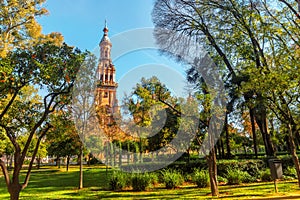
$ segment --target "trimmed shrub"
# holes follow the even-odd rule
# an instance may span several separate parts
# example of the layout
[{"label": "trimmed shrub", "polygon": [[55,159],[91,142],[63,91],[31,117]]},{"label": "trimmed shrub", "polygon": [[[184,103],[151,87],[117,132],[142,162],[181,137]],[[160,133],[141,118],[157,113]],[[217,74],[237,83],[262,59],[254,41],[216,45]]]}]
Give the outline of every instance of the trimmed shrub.
[{"label": "trimmed shrub", "polygon": [[266,163],[262,160],[221,160],[217,162],[218,175],[225,177],[227,173],[228,170],[233,169],[239,169],[239,170],[248,172],[251,176],[259,177],[259,169],[263,169],[266,168]]},{"label": "trimmed shrub", "polygon": [[197,187],[202,188],[208,187],[209,185],[209,175],[207,171],[201,170],[202,171],[196,170],[193,175],[192,179],[197,185]]},{"label": "trimmed shrub", "polygon": [[132,187],[134,191],[144,191],[151,185],[151,181],[150,177],[148,173],[136,173],[132,175],[131,178]]},{"label": "trimmed shrub", "polygon": [[260,172],[260,177],[261,181],[271,181],[272,179],[270,169],[266,169],[266,170]]},{"label": "trimmed shrub", "polygon": [[242,182],[242,178],[240,174],[240,170],[233,169],[229,169],[228,168],[226,177],[228,181],[228,184],[234,185],[239,184]]},{"label": "trimmed shrub", "polygon": [[166,170],[162,171],[162,176],[163,182],[166,186],[167,189],[173,189],[179,186],[183,183],[184,179],[182,175],[182,174],[177,171],[169,170]]},{"label": "trimmed shrub", "polygon": [[130,176],[128,176],[128,174],[120,172],[121,171],[114,171],[110,178],[109,182],[109,186],[111,190],[117,191],[121,190],[130,185],[129,182],[130,184]]},{"label": "trimmed shrub", "polygon": [[246,172],[236,169],[228,169],[226,177],[228,181],[228,184],[235,185],[237,185],[243,183],[247,183],[256,181],[255,177],[253,177]]}]

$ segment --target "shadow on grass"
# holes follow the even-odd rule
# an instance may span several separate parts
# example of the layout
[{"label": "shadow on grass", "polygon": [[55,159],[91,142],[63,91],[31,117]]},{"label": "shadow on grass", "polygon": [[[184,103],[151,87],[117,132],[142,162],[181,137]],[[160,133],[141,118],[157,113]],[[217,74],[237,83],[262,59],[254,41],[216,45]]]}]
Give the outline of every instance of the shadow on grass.
[{"label": "shadow on grass", "polygon": [[280,197],[273,197],[259,198],[255,198],[255,200],[282,200],[280,199],[285,200],[296,199],[300,199],[300,195],[296,196],[292,196]]}]

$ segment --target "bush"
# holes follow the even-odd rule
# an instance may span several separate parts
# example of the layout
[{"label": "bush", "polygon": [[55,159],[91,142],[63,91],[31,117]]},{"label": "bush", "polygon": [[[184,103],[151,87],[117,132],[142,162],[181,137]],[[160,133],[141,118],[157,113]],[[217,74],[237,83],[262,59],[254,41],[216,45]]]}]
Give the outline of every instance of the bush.
[{"label": "bush", "polygon": [[190,174],[184,174],[184,181],[187,182],[192,181],[192,175]]},{"label": "bush", "polygon": [[240,184],[242,182],[241,179],[239,171],[240,172],[239,170],[229,169],[228,168],[226,177],[228,181],[228,184],[233,184],[231,185]]},{"label": "bush", "polygon": [[217,180],[219,184],[220,183],[222,182],[226,184],[228,181],[227,179],[221,176],[217,176]]},{"label": "bush", "polygon": [[153,185],[155,185],[159,183],[159,181],[158,174],[156,173],[150,173],[148,174],[150,181],[150,183]]},{"label": "bush", "polygon": [[250,175],[249,173],[245,171],[241,171],[242,181],[242,183],[252,183],[257,181],[255,176]]},{"label": "bush", "polygon": [[124,188],[129,186],[130,184],[130,176],[128,174],[120,172],[121,171],[115,171],[111,176],[109,182],[110,189],[116,191],[124,189]]},{"label": "bush", "polygon": [[290,177],[297,178],[297,172],[295,168],[295,167],[288,166],[286,170],[284,170],[284,175]]},{"label": "bush", "polygon": [[148,173],[136,173],[132,175],[131,179],[132,187],[134,191],[144,191],[151,185],[151,181],[150,177]]},{"label": "bush", "polygon": [[228,172],[227,173],[226,177],[228,181],[228,184],[237,185],[244,182],[247,183],[256,181],[255,177],[253,177],[246,172],[236,169],[230,169],[226,171]]},{"label": "bush", "polygon": [[203,171],[196,170],[194,173],[192,178],[193,182],[195,182],[199,188],[204,188],[209,186],[209,175],[207,171],[201,170]]},{"label": "bush", "polygon": [[177,187],[182,184],[184,179],[183,178],[182,174],[177,171],[169,170],[166,170],[162,171],[162,177],[164,184],[165,184],[167,189],[173,189]]},{"label": "bush", "polygon": [[217,162],[218,175],[225,177],[229,169],[238,169],[241,171],[247,171],[250,175],[256,177],[256,179],[259,175],[259,169],[263,169],[266,168],[266,163],[262,160],[221,160]]},{"label": "bush", "polygon": [[272,179],[270,169],[266,169],[266,170],[260,172],[260,177],[261,181],[271,181]]},{"label": "bush", "polygon": [[289,176],[283,175],[282,180],[294,180],[295,178],[291,176]]}]

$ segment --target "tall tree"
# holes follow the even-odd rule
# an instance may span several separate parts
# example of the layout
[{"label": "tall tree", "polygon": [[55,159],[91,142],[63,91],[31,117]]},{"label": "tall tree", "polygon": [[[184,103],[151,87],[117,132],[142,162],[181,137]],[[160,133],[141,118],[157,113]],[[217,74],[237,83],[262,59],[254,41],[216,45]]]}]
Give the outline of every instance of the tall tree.
[{"label": "tall tree", "polygon": [[96,64],[96,57],[89,53],[86,57],[85,61],[81,65],[79,73],[77,75],[76,81],[74,87],[72,91],[72,104],[71,109],[73,114],[72,116],[75,123],[76,130],[79,135],[82,142],[79,155],[79,162],[80,166],[79,177],[79,189],[83,189],[83,158],[84,144],[86,144],[85,138],[90,137],[94,135],[99,136],[100,129],[99,125],[99,121],[97,117],[96,106],[95,104],[96,74],[95,75],[97,65]]},{"label": "tall tree", "polygon": [[[49,115],[69,102],[71,89],[73,86],[77,71],[84,59],[85,55],[78,50],[63,44],[63,46],[57,46],[50,43],[33,46],[33,50],[26,50],[20,49],[8,54],[6,58],[0,60],[1,71],[0,74],[1,78],[0,91],[1,100],[0,107],[0,126],[14,147],[14,170],[11,178],[4,162],[0,158],[0,164],[11,199],[18,199],[20,191],[27,187],[32,167],[38,151],[41,141],[52,126],[49,122]],[[24,181],[20,183],[20,172],[32,141],[35,136],[37,140]],[[38,101],[33,101],[33,97],[38,94],[34,92],[28,93],[25,92],[28,86],[43,90],[44,98]],[[17,140],[19,136],[27,134],[27,138],[23,149]]]},{"label": "tall tree", "polygon": [[[161,102],[161,100],[168,101],[173,104],[177,100],[171,96],[171,93],[164,84],[161,83],[157,77],[152,77],[148,79],[142,78],[140,84],[139,82],[133,90],[131,97],[127,99],[125,103],[128,107],[128,109],[133,119],[134,123],[132,130],[136,132],[135,134],[139,138],[139,142],[140,158],[145,148],[149,148],[146,150],[154,151],[159,149],[167,145],[175,135],[178,129],[178,116],[169,108]],[[143,146],[148,143],[148,147]]]},{"label": "tall tree", "polygon": [[[221,67],[227,67],[224,71],[225,76],[225,81],[231,85],[230,89],[234,89],[234,92],[241,94],[245,101],[252,103],[251,111],[260,130],[264,143],[267,156],[275,156],[275,151],[268,128],[269,124],[267,117],[270,111],[277,113],[279,119],[286,124],[286,127],[291,130],[289,138],[293,140],[293,136],[298,134],[297,128],[292,125],[295,121],[295,112],[292,105],[298,104],[293,101],[298,94],[290,91],[297,91],[297,85],[292,84],[297,82],[295,77],[291,77],[290,72],[294,70],[297,74],[298,64],[297,59],[299,44],[299,20],[295,20],[295,7],[292,1],[273,1],[251,0],[243,1],[229,0],[223,1],[205,0],[201,1],[191,0],[186,1],[180,0],[163,0],[157,2],[153,14],[154,22],[157,27],[163,27],[191,37],[195,37],[211,54],[216,63]],[[157,31],[156,36],[161,46],[166,46],[175,38],[165,37],[158,34],[162,33]],[[299,166],[293,141],[290,141],[294,163],[298,172]],[[270,84],[268,80],[278,80],[278,82]],[[291,78],[292,83],[288,85],[287,78]],[[279,88],[274,91],[275,83]],[[284,121],[281,116],[285,116]],[[268,101],[273,98],[272,102]],[[287,68],[292,69],[288,71]]]},{"label": "tall tree", "polygon": [[[259,56],[264,55],[261,50],[260,38],[255,35],[256,30],[253,30],[254,22],[251,16],[252,10],[247,8],[252,2],[244,1],[239,3],[235,1],[197,1],[191,0],[187,1],[165,0],[156,4],[153,13],[153,18],[157,28],[169,29],[201,42],[202,46],[208,50],[211,56],[217,64],[219,69],[223,71],[225,78],[225,82],[229,85],[235,96],[244,96],[245,101],[254,96],[253,91],[241,91],[241,84],[248,80],[248,75],[242,70],[253,65],[260,69],[266,59]],[[256,119],[264,139],[267,156],[274,156],[274,148],[267,129],[266,114],[266,106],[261,102],[257,106]],[[163,48],[177,39],[161,34],[163,32],[159,30],[156,34],[158,41]],[[168,17],[161,18],[161,14]],[[257,101],[263,101],[263,99],[257,99]]]}]

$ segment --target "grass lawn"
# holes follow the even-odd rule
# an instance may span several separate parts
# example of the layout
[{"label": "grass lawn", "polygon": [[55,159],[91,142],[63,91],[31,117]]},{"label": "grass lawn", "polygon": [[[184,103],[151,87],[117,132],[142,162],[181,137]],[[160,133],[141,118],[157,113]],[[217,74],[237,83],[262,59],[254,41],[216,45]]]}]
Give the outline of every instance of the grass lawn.
[{"label": "grass lawn", "polygon": [[[200,189],[195,187],[195,185],[187,184],[175,190],[170,190],[164,189],[163,185],[158,186],[145,192],[134,192],[130,191],[114,192],[108,190],[108,178],[111,173],[111,169],[106,173],[105,167],[98,167],[94,168],[89,168],[85,167],[84,176],[84,183],[85,189],[79,191],[77,188],[79,178],[78,167],[71,167],[70,171],[66,172],[64,168],[58,169],[54,167],[43,168],[39,170],[33,170],[28,187],[23,191],[21,192],[20,199],[101,199],[212,199],[210,196],[210,188]],[[219,186],[220,195],[218,199],[226,199],[230,200],[235,199],[300,199],[300,189],[296,181],[283,181],[278,183],[279,194],[274,192],[274,186],[273,182],[269,182],[239,185],[240,186]],[[4,181],[3,176],[0,176],[0,199],[8,199],[9,197]]]}]

